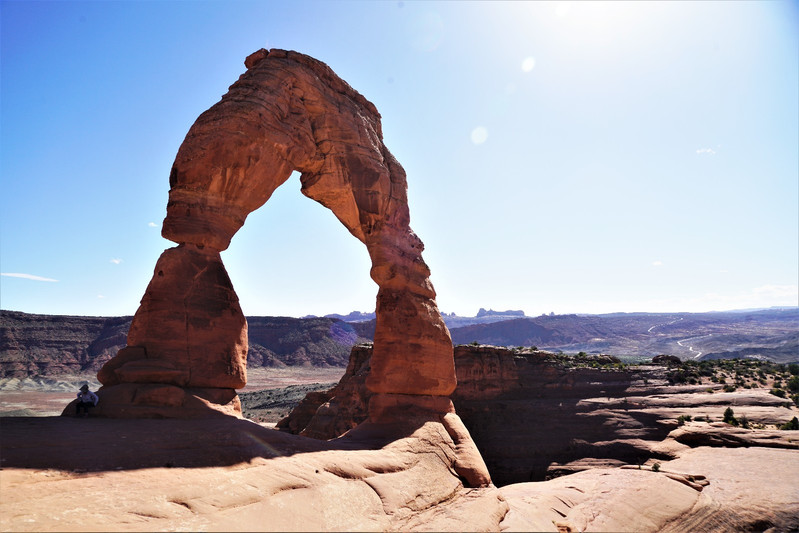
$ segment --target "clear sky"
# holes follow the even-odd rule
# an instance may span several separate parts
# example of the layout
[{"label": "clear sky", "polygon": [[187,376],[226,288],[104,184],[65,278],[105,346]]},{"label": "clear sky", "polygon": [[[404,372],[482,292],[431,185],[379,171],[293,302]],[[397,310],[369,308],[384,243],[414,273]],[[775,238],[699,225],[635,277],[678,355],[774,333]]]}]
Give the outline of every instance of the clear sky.
[{"label": "clear sky", "polygon": [[[196,116],[216,102],[244,70],[243,58],[260,47],[294,49],[322,60],[381,110],[385,142],[407,171],[412,226],[424,243],[441,311],[473,316],[479,308],[522,309],[529,314],[703,311],[799,304],[799,5],[795,2],[454,2],[155,1],[2,2],[0,252],[0,305],[5,309],[47,314],[133,315],[162,250],[173,245],[159,236],[167,199],[169,169],[179,146]],[[370,280],[368,253],[325,208],[301,195],[296,175],[251,216],[222,255],[246,315],[299,315],[373,311],[377,286]]]}]

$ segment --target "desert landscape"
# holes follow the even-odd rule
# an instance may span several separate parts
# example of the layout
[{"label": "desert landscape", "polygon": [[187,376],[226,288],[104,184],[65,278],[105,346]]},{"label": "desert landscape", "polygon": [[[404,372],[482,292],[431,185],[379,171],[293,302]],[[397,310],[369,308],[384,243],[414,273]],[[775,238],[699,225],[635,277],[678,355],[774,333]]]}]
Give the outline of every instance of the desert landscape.
[{"label": "desert landscape", "polygon": [[799,502],[793,472],[799,464],[799,432],[788,429],[799,412],[794,402],[774,394],[775,385],[798,381],[793,366],[742,360],[687,364],[662,357],[656,364],[622,365],[610,357],[565,356],[547,352],[467,345],[454,349],[459,383],[452,400],[487,465],[494,484],[479,488],[460,475],[452,462],[456,441],[435,430],[440,421],[403,415],[377,429],[367,420],[368,390],[365,385],[372,345],[355,346],[346,373],[334,389],[318,386],[274,430],[274,414],[306,393],[304,380],[330,378],[330,369],[276,369],[274,378],[261,377],[264,390],[240,393],[246,419],[161,420],[53,417],[2,417],[2,529],[9,531],[64,530],[470,530],[521,531],[790,531],[799,527]]},{"label": "desert landscape", "polygon": [[[319,59],[293,50],[259,48],[244,58],[244,69],[222,97],[192,122],[168,172],[168,196],[161,234],[169,247],[161,251],[133,316],[70,316],[0,311],[0,531],[429,531],[674,532],[799,531],[799,310],[792,304],[736,311],[526,315],[524,311],[481,309],[473,318],[440,311],[422,240],[412,228],[406,171],[384,142],[382,116],[375,105]],[[323,208],[369,256],[364,276],[377,287],[374,312],[295,317],[247,316],[226,267],[233,238],[293,175],[304,194]],[[540,256],[572,270],[574,283],[590,270],[587,264],[569,265],[542,247]],[[621,274],[619,285],[656,287],[654,279]],[[57,279],[8,271],[3,276],[47,283]],[[489,131],[483,126],[472,129],[471,145],[485,144]],[[501,277],[501,258],[481,281]],[[791,294],[792,286],[773,285],[768,294]],[[663,272],[664,260],[635,259]],[[526,55],[521,71],[531,73],[537,61]],[[322,271],[326,258],[320,254],[311,265]],[[691,155],[717,154],[710,147]],[[716,264],[713,275],[730,273]],[[640,245],[631,235],[626,248]],[[596,235],[582,244],[595,247]],[[97,395],[76,395],[87,388]]]}]

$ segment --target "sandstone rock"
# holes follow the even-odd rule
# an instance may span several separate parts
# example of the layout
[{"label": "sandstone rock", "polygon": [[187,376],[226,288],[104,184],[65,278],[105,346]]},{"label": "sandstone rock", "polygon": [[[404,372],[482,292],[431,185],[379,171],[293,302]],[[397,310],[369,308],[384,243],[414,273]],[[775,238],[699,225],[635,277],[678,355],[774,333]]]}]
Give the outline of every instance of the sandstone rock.
[{"label": "sandstone rock", "polygon": [[328,440],[342,435],[368,418],[369,403],[372,393],[366,388],[366,379],[371,369],[370,365],[372,349],[372,345],[357,345],[352,348],[347,369],[338,384],[325,396],[308,397],[301,403],[302,411],[296,410],[277,424],[278,429],[284,429],[309,437]]},{"label": "sandstone rock", "polygon": [[166,360],[150,359],[148,360],[141,360],[131,361],[122,365],[114,371],[119,381],[125,383],[173,383],[180,386],[187,386],[189,379],[189,370],[177,368],[175,364]]},{"label": "sandstone rock", "polygon": [[[447,397],[456,385],[451,339],[436,304],[429,270],[422,258],[423,244],[410,228],[405,172],[383,143],[380,116],[375,107],[319,61],[296,52],[259,50],[245,59],[247,70],[231,87],[222,100],[200,115],[188,132],[171,168],[169,200],[161,234],[180,245],[163,253],[131,326],[127,345],[144,347],[149,358],[166,361],[188,371],[188,383],[182,383],[184,375],[152,374],[160,381],[191,387],[239,388],[245,384],[246,324],[218,253],[226,248],[250,212],[262,206],[295,169],[301,172],[302,193],[328,207],[353,235],[365,244],[372,260],[371,276],[378,286],[374,351],[367,386],[373,393]],[[120,365],[119,381],[145,380],[147,375],[136,366],[123,370]]]},{"label": "sandstone rock", "polygon": [[454,465],[455,471],[466,480],[466,485],[470,487],[486,487],[491,485],[491,479],[486,465],[468,431],[459,416],[453,412],[448,412],[441,417],[442,423],[455,444],[456,459]]},{"label": "sandstone rock", "polygon": [[663,354],[652,357],[652,364],[671,366],[678,365],[682,365],[682,360],[676,356]]},{"label": "sandstone rock", "polygon": [[[785,401],[761,389],[744,389],[731,393],[707,393],[705,387],[663,386],[664,380],[654,378],[662,373],[663,367],[645,366],[624,371],[616,369],[566,368],[551,354],[544,352],[517,352],[490,346],[455,346],[458,387],[451,397],[456,409],[487,466],[493,480],[497,485],[549,478],[593,468],[673,459],[691,446],[767,446],[785,448],[795,448],[794,432],[765,429],[738,429],[708,420],[720,421],[727,406],[734,405],[737,416],[746,416],[754,425],[784,423],[797,414],[796,408],[785,408]],[[320,439],[334,439],[368,417],[366,406],[375,396],[364,386],[369,370],[369,347],[361,346],[353,350],[349,367],[339,384],[326,395],[317,398],[315,415],[311,398],[304,404],[302,421],[293,413],[278,426]],[[679,427],[679,416],[703,420]],[[645,378],[653,385],[644,385]]]},{"label": "sandstone rock", "polygon": [[[125,418],[184,418],[189,419],[227,417],[241,417],[241,404],[234,388],[185,388],[174,385],[160,383],[121,383],[116,385],[100,388],[97,392],[100,401],[91,411],[91,417]],[[75,416],[77,400],[73,400],[63,409],[62,416]]]},{"label": "sandstone rock", "polygon": [[727,448],[748,447],[760,447],[779,448],[799,450],[799,432],[778,430],[774,429],[768,430],[761,429],[757,430],[734,427],[722,422],[712,423],[689,423],[669,433],[669,437],[681,443],[694,447],[723,447]]},{"label": "sandstone rock", "polygon": [[596,468],[546,481],[476,489],[464,487],[456,475],[457,446],[435,414],[418,410],[404,420],[362,424],[345,437],[326,442],[266,429],[248,421],[225,417],[209,420],[137,420],[42,418],[3,419],[0,446],[3,450],[0,480],[0,531],[35,531],[87,529],[142,531],[164,530],[245,531],[556,531],[638,531],[642,532],[795,531],[799,526],[799,502],[796,498],[795,467],[799,451],[769,448],[684,448],[676,460],[662,462],[661,468]]},{"label": "sandstone rock", "polygon": [[577,473],[545,482],[516,484],[503,487],[499,490],[510,506],[510,511],[503,522],[503,531],[559,531],[559,526],[568,531],[626,531],[649,532],[661,531],[678,517],[688,516],[701,497],[702,493],[664,475],[642,470],[596,469]]},{"label": "sandstone rock", "polygon": [[182,383],[182,376],[175,376],[174,384],[181,386],[200,387],[241,388],[246,384],[247,325],[232,285],[223,265],[218,251],[206,249],[190,244],[185,244],[164,251],[156,264],[155,272],[132,323],[128,336],[128,346],[142,346],[149,358],[167,361],[189,372],[188,383]]},{"label": "sandstone rock", "polygon": [[456,446],[434,413],[417,410],[403,420],[364,424],[344,438],[327,443],[263,428],[251,422],[228,417],[201,420],[15,419],[3,424],[0,443],[3,450],[3,469],[0,478],[0,530],[96,530],[309,531],[350,531],[469,530],[498,531],[508,507],[495,487],[465,488],[455,472]]},{"label": "sandstone rock", "polygon": [[145,348],[140,346],[126,346],[118,351],[115,357],[105,363],[100,369],[97,374],[97,378],[99,382],[106,386],[115,385],[121,383],[120,379],[116,372],[117,369],[130,362],[141,360],[145,360],[147,356]]}]

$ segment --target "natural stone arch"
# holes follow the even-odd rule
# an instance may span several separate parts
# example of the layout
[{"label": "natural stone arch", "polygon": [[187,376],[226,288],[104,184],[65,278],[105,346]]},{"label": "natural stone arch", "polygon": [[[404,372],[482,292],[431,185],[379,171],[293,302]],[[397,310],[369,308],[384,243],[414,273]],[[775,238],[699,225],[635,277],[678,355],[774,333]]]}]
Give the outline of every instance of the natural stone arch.
[{"label": "natural stone arch", "polygon": [[376,328],[371,372],[367,385],[374,392],[373,411],[408,402],[441,410],[452,409],[447,397],[456,386],[451,338],[438,310],[428,268],[422,258],[423,243],[411,230],[404,170],[383,143],[379,111],[323,63],[296,52],[262,49],[246,58],[247,70],[220,101],[198,117],[178,151],[170,176],[169,201],[161,235],[179,245],[163,252],[128,333],[128,346],[97,375],[106,389],[108,412],[121,416],[191,416],[208,408],[236,412],[238,405],[234,390],[246,384],[246,321],[219,255],[252,211],[262,206],[295,169],[301,173],[302,193],[332,210],[348,231],[366,245],[372,264],[370,275],[378,286]]}]

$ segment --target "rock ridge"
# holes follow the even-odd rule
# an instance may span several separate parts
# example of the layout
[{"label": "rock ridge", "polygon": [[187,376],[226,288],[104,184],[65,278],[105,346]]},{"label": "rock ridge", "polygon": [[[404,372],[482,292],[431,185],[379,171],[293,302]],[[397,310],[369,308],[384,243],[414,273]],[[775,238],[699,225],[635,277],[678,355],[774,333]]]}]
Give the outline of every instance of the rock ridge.
[{"label": "rock ridge", "polygon": [[[624,366],[612,358],[585,357],[581,367],[567,367],[576,360],[545,351],[515,350],[492,346],[459,345],[454,348],[458,385],[451,398],[457,412],[480,451],[494,482],[500,486],[557,477],[583,470],[674,459],[680,450],[690,447],[754,447],[799,449],[799,437],[790,431],[734,428],[721,422],[725,408],[731,406],[755,425],[786,423],[799,409],[762,388],[726,394],[718,384],[708,392],[708,385],[686,386],[668,384],[669,367],[653,365]],[[364,384],[370,370],[370,345],[354,346],[345,375],[333,389],[308,395],[289,416],[277,423],[278,429],[318,439],[333,439],[366,420],[370,393]]]}]

